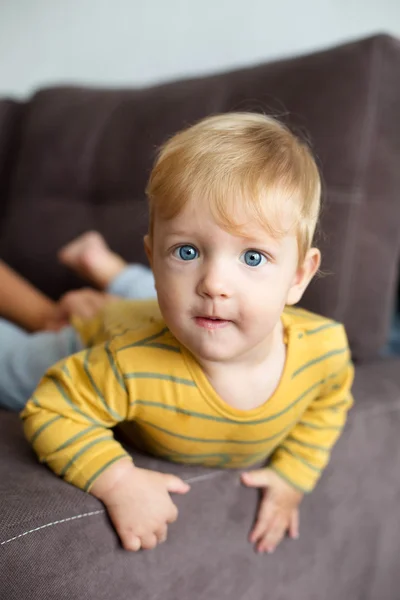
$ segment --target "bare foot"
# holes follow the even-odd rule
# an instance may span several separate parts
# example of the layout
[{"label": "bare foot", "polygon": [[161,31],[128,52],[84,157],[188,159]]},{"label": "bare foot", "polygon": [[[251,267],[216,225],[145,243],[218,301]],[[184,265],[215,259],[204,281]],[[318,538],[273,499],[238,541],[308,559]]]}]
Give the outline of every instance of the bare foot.
[{"label": "bare foot", "polygon": [[125,267],[126,263],[119,255],[112,252],[101,234],[95,231],[90,231],[83,234],[60,249],[58,255],[59,261],[102,289],[105,289],[111,282]]}]

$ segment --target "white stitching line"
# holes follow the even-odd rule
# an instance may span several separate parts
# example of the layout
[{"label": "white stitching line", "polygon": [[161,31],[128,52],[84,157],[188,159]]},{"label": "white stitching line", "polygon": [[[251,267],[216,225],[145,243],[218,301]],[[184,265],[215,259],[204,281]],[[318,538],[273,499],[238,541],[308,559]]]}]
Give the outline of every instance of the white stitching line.
[{"label": "white stitching line", "polygon": [[198,481],[212,479],[216,477],[225,471],[219,470],[216,472],[212,473],[208,473],[201,475],[190,477],[183,480],[187,483],[193,483]]},{"label": "white stitching line", "polygon": [[78,519],[85,517],[96,515],[100,514],[105,512],[105,510],[98,510],[94,511],[59,520],[52,522],[46,524],[36,528],[27,531],[14,537],[4,541],[0,542],[0,546],[4,545],[13,541],[29,534],[43,529],[51,526],[60,524]]},{"label": "white stitching line", "polygon": [[[100,514],[105,513],[105,509],[86,513],[48,523],[46,524],[30,530],[4,541],[0,542],[0,546],[4,545],[27,535],[38,531],[46,528],[52,526],[68,522],[85,517],[87,517]],[[183,481],[189,483],[193,483],[202,480],[211,479],[223,473],[223,471],[218,471],[215,473],[209,473],[202,475],[191,477]]]}]

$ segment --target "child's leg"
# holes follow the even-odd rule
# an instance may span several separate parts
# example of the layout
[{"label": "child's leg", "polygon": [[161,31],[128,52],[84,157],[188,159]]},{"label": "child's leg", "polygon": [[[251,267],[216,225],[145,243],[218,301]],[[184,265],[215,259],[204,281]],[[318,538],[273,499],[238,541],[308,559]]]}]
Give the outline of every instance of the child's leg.
[{"label": "child's leg", "polygon": [[82,349],[82,344],[75,330],[71,327],[66,327],[57,332],[41,332],[30,334],[9,322],[0,318],[0,407],[19,412],[33,393],[41,378],[49,367],[58,361]]},{"label": "child's leg", "polygon": [[102,236],[97,232],[87,232],[60,250],[59,257],[60,261],[101,288],[109,293],[123,297],[134,299],[155,297],[154,279],[151,270],[143,265],[137,264],[128,265],[119,255],[112,252]]},{"label": "child's leg", "polygon": [[83,277],[103,290],[107,288],[109,284],[126,266],[126,262],[118,255],[111,251],[101,234],[94,231],[90,231],[73,240],[59,251],[58,257],[61,262]]},{"label": "child's leg", "polygon": [[34,331],[43,329],[48,321],[54,318],[56,311],[56,304],[35,288],[28,282],[4,263],[0,260],[0,316],[10,320],[29,330]]},{"label": "child's leg", "polygon": [[148,268],[139,264],[132,264],[125,267],[110,283],[107,287],[107,293],[129,299],[141,299],[154,298],[156,297],[156,293],[152,271]]}]

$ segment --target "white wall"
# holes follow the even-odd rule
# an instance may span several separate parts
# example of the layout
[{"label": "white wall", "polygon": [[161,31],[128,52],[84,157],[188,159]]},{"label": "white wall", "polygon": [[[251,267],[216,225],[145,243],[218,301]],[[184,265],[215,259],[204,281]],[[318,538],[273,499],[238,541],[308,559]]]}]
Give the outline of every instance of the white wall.
[{"label": "white wall", "polygon": [[63,82],[131,86],[188,75],[220,70],[299,52],[304,52],[375,32],[387,32],[400,37],[400,0],[124,0],[0,0],[0,94],[25,95],[40,86]]}]

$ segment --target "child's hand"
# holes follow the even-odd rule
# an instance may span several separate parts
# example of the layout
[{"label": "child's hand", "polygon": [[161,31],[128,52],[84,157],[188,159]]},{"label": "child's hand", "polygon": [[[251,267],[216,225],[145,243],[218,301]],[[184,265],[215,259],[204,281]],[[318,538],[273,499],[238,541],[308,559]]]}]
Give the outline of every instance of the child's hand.
[{"label": "child's hand", "polygon": [[241,477],[243,483],[248,486],[262,488],[262,498],[256,522],[249,538],[251,542],[256,544],[258,552],[265,552],[272,553],[282,540],[288,530],[291,539],[297,539],[299,534],[299,514],[298,507],[304,494],[291,486],[271,469],[266,468],[243,473]]},{"label": "child's hand", "polygon": [[117,299],[116,297],[94,289],[88,288],[82,288],[82,289],[70,291],[62,296],[58,302],[58,306],[61,312],[67,317],[76,316],[86,320],[95,316],[103,306],[113,300]]},{"label": "child's hand", "polygon": [[91,319],[102,309],[104,305],[119,298],[100,291],[89,288],[82,288],[84,289],[75,290],[68,292],[61,297],[57,303],[52,318],[47,321],[45,328],[48,330],[56,331],[68,324],[71,317],[75,316],[85,320]]},{"label": "child's hand", "polygon": [[178,511],[169,494],[173,492],[183,494],[189,491],[190,486],[174,475],[152,471],[135,467],[130,461],[122,460],[105,471],[95,482],[90,491],[94,495],[100,499],[105,505],[111,520],[120,538],[123,547],[127,550],[137,551],[141,549],[151,549],[167,539],[167,526],[177,519]]}]

